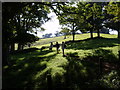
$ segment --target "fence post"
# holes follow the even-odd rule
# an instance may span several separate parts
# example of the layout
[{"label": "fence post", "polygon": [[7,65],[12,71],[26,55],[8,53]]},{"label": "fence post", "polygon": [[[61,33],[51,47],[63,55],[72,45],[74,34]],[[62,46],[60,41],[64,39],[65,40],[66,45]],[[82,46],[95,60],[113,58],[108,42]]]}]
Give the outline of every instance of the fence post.
[{"label": "fence post", "polygon": [[47,87],[48,90],[53,90],[52,87],[52,78],[50,74],[47,74],[47,85],[48,89]]},{"label": "fence post", "polygon": [[102,73],[102,68],[103,70],[102,63],[102,57],[99,57],[99,75],[103,74]]}]

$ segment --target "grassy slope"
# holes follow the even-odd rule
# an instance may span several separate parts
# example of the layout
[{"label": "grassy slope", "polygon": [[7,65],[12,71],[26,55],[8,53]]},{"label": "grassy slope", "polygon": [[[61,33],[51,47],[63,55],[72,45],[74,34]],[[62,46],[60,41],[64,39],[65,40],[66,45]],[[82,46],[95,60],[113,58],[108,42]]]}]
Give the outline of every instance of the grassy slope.
[{"label": "grassy slope", "polygon": [[[72,40],[72,35],[67,36],[67,39],[64,39],[64,36],[61,36],[62,37],[48,38],[48,39],[43,39],[43,40],[40,40],[35,43],[35,46],[32,46],[32,47],[41,48],[42,46],[49,46],[50,45],[50,42],[53,42],[54,45],[57,40],[57,42],[62,43],[62,41],[69,41],[69,40]],[[84,40],[84,39],[90,38],[90,34],[80,34],[80,35],[75,35],[75,40]],[[109,50],[112,50],[114,54],[115,53],[116,56],[119,53],[117,52],[118,50],[117,50],[118,49],[118,46],[115,47],[111,47],[111,48],[110,47],[103,47],[104,49],[109,49]],[[104,38],[117,38],[117,35],[110,35],[110,34],[101,34],[101,37],[104,37]],[[67,50],[68,53],[69,51],[74,52],[75,50],[72,50],[72,49]],[[97,36],[97,33],[94,33],[94,37],[96,37]],[[90,50],[86,50],[86,51],[85,50],[80,52],[84,52],[85,51],[85,52]],[[93,46],[92,43],[90,43],[92,47]],[[83,54],[80,55],[85,56]],[[93,44],[96,45],[96,44]],[[97,43],[97,41],[96,42]],[[106,41],[105,41],[106,42]],[[102,43],[102,42],[101,42]],[[45,44],[44,44],[45,43]],[[100,44],[100,43],[99,43]],[[106,44],[107,44],[107,43]],[[110,43],[111,44],[111,43]]]},{"label": "grassy slope", "polygon": [[[8,66],[4,67],[5,74],[4,79],[3,78],[5,84],[4,87],[27,87],[35,87],[33,88],[39,87],[41,88],[46,87],[46,74],[49,73],[51,74],[54,81],[55,82],[60,83],[56,81],[62,80],[61,81],[61,82],[64,81],[63,75],[65,78],[65,76],[69,77],[70,74],[71,75],[76,76],[76,72],[80,72],[81,78],[83,78],[83,76],[86,80],[89,76],[89,78],[94,78],[92,77],[91,76],[91,72],[95,72],[93,68],[95,68],[94,64],[84,63],[78,61],[72,62],[75,60],[80,59],[86,58],[87,56],[92,55],[96,52],[94,51],[100,49],[108,50],[112,50],[112,51],[115,56],[115,58],[119,58],[117,57],[118,51],[118,46],[120,43],[118,44],[118,39],[116,42],[116,39],[114,40],[98,40],[100,39],[92,41],[94,40],[80,42],[76,43],[72,43],[68,45],[67,44],[67,49],[65,49],[65,54],[69,53],[70,54],[75,54],[75,57],[77,58],[67,57],[62,57],[62,51],[59,52],[59,54],[56,54],[56,50],[54,47],[52,52],[51,52],[47,49],[46,49],[43,51],[42,52],[38,50],[24,54],[12,55],[11,57],[11,61],[13,64],[12,66]],[[59,37],[46,39],[41,40],[35,43],[36,46],[32,46],[35,47],[39,48],[42,46],[49,46],[49,43],[52,41],[57,41],[60,43],[63,41],[65,41],[72,40],[72,36],[67,36],[70,38],[64,39],[63,38],[63,36]],[[76,35],[75,40],[82,40],[90,37],[90,35],[88,34],[82,34],[80,35]],[[109,38],[115,38],[118,37],[115,35],[101,34],[102,37]],[[73,65],[74,64],[76,68],[73,68],[73,71],[68,69],[67,67],[69,66],[72,70]],[[107,58],[113,54],[102,53],[101,55],[105,56],[103,55],[105,54],[109,56]],[[79,79],[77,78],[73,78],[73,81]],[[41,43],[45,43],[45,45],[41,45]],[[66,81],[66,82],[70,79],[65,79]],[[73,60],[73,61],[69,61],[69,60]],[[81,68],[77,70],[77,68]],[[93,35],[96,36],[96,34]],[[79,58],[77,57],[78,55],[79,57]],[[19,80],[18,78],[19,76]],[[71,77],[73,76],[70,76]]]},{"label": "grassy slope", "polygon": [[[68,35],[66,40],[65,38],[64,40],[64,36],[56,37],[52,38],[42,39],[38,41],[35,43],[34,42],[35,47],[39,47],[38,48],[44,45],[48,45],[51,43],[49,42],[54,42],[54,44],[57,40],[60,44],[62,41],[67,41],[72,40],[72,35]],[[90,38],[90,34],[78,34],[76,35],[75,36],[75,40],[81,40],[85,39]],[[101,34],[102,37],[109,38],[117,38],[117,35]],[[98,34],[94,33],[94,37],[98,36],[96,35]]]}]

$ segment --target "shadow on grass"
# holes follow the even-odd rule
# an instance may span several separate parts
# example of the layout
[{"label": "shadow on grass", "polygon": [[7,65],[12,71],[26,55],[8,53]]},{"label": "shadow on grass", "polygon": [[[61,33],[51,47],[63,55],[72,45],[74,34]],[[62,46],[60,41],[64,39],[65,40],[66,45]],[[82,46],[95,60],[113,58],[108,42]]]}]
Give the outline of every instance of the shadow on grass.
[{"label": "shadow on grass", "polygon": [[85,60],[80,60],[78,54],[76,53],[68,53],[66,58],[68,58],[66,59],[70,62],[69,63],[66,67],[65,70],[66,68],[65,79],[65,84],[66,88],[70,88],[70,90],[76,90],[76,89],[78,90],[82,88],[87,88],[89,81],[96,78],[97,76],[97,74],[95,73],[97,70],[96,71],[97,67],[95,64],[96,63],[91,62],[83,61]]},{"label": "shadow on grass", "polygon": [[[68,63],[67,65],[63,67],[66,71],[63,76],[59,74],[57,75],[52,79],[53,83],[53,86],[54,90],[67,90],[65,89],[74,90],[79,90],[83,88],[96,88],[103,87],[103,88],[105,87],[100,85],[103,85],[97,81],[98,77],[99,65],[98,63],[99,57],[102,57],[102,60],[109,63],[113,63],[117,64],[116,61],[118,61],[118,60],[111,51],[107,50],[99,49],[98,50],[94,50],[93,55],[88,56],[82,60],[80,58],[78,55],[78,53],[67,53],[66,60],[67,58]],[[27,89],[34,90],[32,89],[41,90],[47,90],[47,84],[46,80],[47,70],[46,71],[42,76],[39,77],[41,78],[36,80],[38,81],[34,81],[33,77],[39,72],[41,72],[45,70],[46,68],[46,62],[50,60],[56,56],[56,54],[54,54],[44,57],[40,57],[34,56],[30,57],[26,57],[21,61],[10,67],[3,72],[3,90],[7,88],[16,88]],[[40,83],[38,87],[40,87],[40,89],[36,89],[35,86],[36,82],[38,82]],[[41,55],[45,55],[49,53],[49,51],[43,51],[43,54]],[[40,54],[40,52],[35,53],[38,54]],[[117,71],[120,69],[116,69]],[[110,67],[109,69],[111,69]],[[32,53],[31,54],[32,56]]]},{"label": "shadow on grass", "polygon": [[27,59],[35,57],[39,57],[37,56],[42,57],[42,55],[45,55],[49,53],[53,52],[55,51],[46,50],[42,51],[37,48],[28,48],[30,49],[26,49],[24,50],[19,52],[18,50],[16,53],[16,51],[10,54],[10,57],[8,61],[9,61],[9,65],[12,66],[14,64],[15,64],[21,60],[15,60],[19,58],[23,59],[26,58],[24,59],[28,58]]},{"label": "shadow on grass", "polygon": [[38,48],[29,48],[27,49],[21,50],[19,51],[17,50],[10,53],[10,55],[20,55],[20,54],[24,56],[24,54],[39,55],[44,55],[48,53],[53,52],[53,51],[48,50],[44,50],[42,51]]},{"label": "shadow on grass", "polygon": [[[63,76],[57,75],[55,79],[53,79],[54,83],[53,81],[53,88],[56,90],[67,90],[65,89],[74,90],[79,90],[85,88],[105,88],[103,84],[98,81],[102,76],[103,75],[109,72],[104,70],[106,69],[105,63],[107,63],[105,62],[109,63],[110,67],[109,67],[108,68],[110,73],[113,70],[119,71],[118,67],[117,67],[113,69],[111,67],[115,67],[113,66],[118,65],[119,67],[119,64],[117,64],[118,58],[116,58],[112,52],[108,50],[98,49],[99,50],[95,50],[93,55],[87,57],[81,60],[80,59],[78,55],[78,53],[74,52],[76,53],[67,53],[66,59],[67,59],[69,63],[68,64],[64,69],[66,70],[65,74]],[[102,68],[103,72],[101,76],[98,74],[100,74],[99,71],[99,58],[102,57],[103,65],[102,63]]]},{"label": "shadow on grass", "polygon": [[70,43],[68,43],[67,48],[68,49],[75,49],[76,50],[81,49],[85,50],[90,49],[96,49],[100,47],[110,47],[117,46],[117,44],[120,44],[120,39],[114,38],[92,38],[94,39],[89,39],[83,40],[79,41],[81,40]]},{"label": "shadow on grass", "polygon": [[3,90],[5,89],[14,88],[19,88],[23,89],[28,88],[33,88],[29,90],[32,90],[33,89],[35,85],[33,84],[35,84],[33,78],[37,73],[38,72],[39,72],[45,69],[46,67],[46,65],[47,61],[48,61],[55,57],[57,55],[53,53],[53,54],[48,56],[42,57],[36,57],[39,55],[45,55],[51,52],[52,51],[45,50],[47,51],[39,52],[36,51],[29,53],[30,57],[28,56],[27,58],[25,54],[23,55],[24,57],[24,59],[18,62],[13,64],[10,66],[7,67],[9,68],[3,69]]},{"label": "shadow on grass", "polygon": [[42,50],[44,51],[40,51],[39,55],[44,55],[48,53],[52,52],[54,51],[46,50]]},{"label": "shadow on grass", "polygon": [[20,50],[16,50],[12,52],[9,53],[13,55],[14,53],[14,55],[17,54],[25,54],[31,52],[33,52],[40,49],[37,48],[27,48],[29,49]]}]

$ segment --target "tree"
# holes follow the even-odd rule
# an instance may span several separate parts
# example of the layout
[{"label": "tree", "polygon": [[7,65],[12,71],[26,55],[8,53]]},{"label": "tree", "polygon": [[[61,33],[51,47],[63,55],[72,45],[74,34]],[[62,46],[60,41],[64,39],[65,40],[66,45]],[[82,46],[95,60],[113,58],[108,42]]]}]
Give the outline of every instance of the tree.
[{"label": "tree", "polygon": [[50,38],[52,35],[52,33],[47,34],[41,36],[44,38]]},{"label": "tree", "polygon": [[105,8],[107,12],[108,16],[113,16],[109,18],[108,19],[106,22],[106,26],[111,27],[109,28],[116,29],[118,32],[118,38],[120,38],[120,3],[118,2],[111,2],[108,4],[109,5],[105,7]]},{"label": "tree", "polygon": [[[43,23],[49,20],[49,18],[47,16],[48,11],[45,10],[43,6],[42,6],[38,3],[33,3],[29,4],[23,8],[21,13],[18,14],[20,15],[16,15],[16,23],[17,23],[19,24],[15,26],[20,28],[18,29],[17,30],[17,34],[20,38],[21,36],[21,33],[24,33],[22,35],[27,34],[28,31],[31,32],[38,33],[36,31],[34,32],[33,29],[34,28],[40,28]],[[21,42],[18,42],[18,50],[23,49],[20,47],[23,47],[25,43],[30,41],[29,40],[23,43]],[[17,22],[18,21],[20,22]]]},{"label": "tree", "polygon": [[60,34],[60,32],[58,31],[57,32],[56,30],[55,35],[57,38]]},{"label": "tree", "polygon": [[3,57],[2,55],[3,59],[3,65],[4,65],[8,64],[8,60],[9,50],[10,40],[15,36],[13,36],[15,29],[14,30],[12,26],[11,28],[12,24],[11,26],[9,21],[12,20],[13,20],[13,18],[15,15],[16,14],[21,11],[21,8],[25,6],[24,5],[27,3],[22,4],[20,3],[2,3],[2,12],[3,10],[2,16],[3,20],[2,18],[2,31],[3,37],[2,38],[2,42],[3,50],[2,48],[3,52]]},{"label": "tree", "polygon": [[[80,29],[82,32],[87,32],[88,30],[90,30],[90,34],[92,39],[93,38],[93,30],[94,30],[93,14],[92,14],[92,10],[91,7],[93,6],[93,3],[81,3],[80,1],[77,5],[78,5],[78,8],[81,8],[81,9],[78,9],[78,11],[81,14],[81,16],[79,16],[79,14],[78,14],[78,20],[79,20],[78,25],[80,27]],[[80,18],[80,17],[82,17]],[[82,9],[82,10],[81,10]],[[81,23],[80,23],[81,22]]]},{"label": "tree", "polygon": [[[22,39],[24,37],[28,38],[27,37],[31,38],[30,41],[33,37],[34,39],[33,35],[28,34],[27,31],[32,31],[32,28],[40,27],[42,24],[48,20],[50,19],[47,17],[47,13],[49,13],[48,8],[40,3],[3,3],[3,9],[2,7],[3,12],[2,15],[4,19],[2,22],[3,22],[3,54],[4,52],[3,59],[3,63],[4,65],[7,64],[8,61],[9,49],[10,51],[9,46],[13,46],[14,48],[14,43],[17,43],[15,42],[19,43],[19,49],[21,49],[25,43],[29,42],[29,40]],[[18,39],[20,39],[20,43],[19,41]],[[15,41],[17,40],[18,40],[18,41]],[[34,41],[33,39],[32,41]],[[22,40],[22,43],[21,41]]]},{"label": "tree", "polygon": [[78,8],[73,4],[77,4],[73,2],[54,2],[50,3],[44,4],[50,7],[55,13],[57,15],[60,22],[60,23],[63,27],[66,26],[70,28],[73,36],[73,42],[75,38],[75,32],[79,29],[77,23],[76,23],[78,20],[77,21],[78,17],[77,19],[77,14],[80,14],[76,11],[78,11]]},{"label": "tree", "polygon": [[98,34],[98,37],[100,37],[100,33],[99,29],[103,28],[102,27],[103,18],[105,17],[103,17],[102,6],[103,8],[102,4],[94,3],[87,3],[83,2],[75,3],[71,2],[73,3],[66,4],[66,6],[62,5],[64,6],[59,7],[60,9],[59,13],[60,13],[59,17],[57,18],[60,20],[60,24],[63,24],[61,25],[66,26],[70,28],[73,36],[73,40],[74,42],[75,32],[78,30],[82,30],[80,31],[85,32],[89,30],[90,30],[91,38],[93,38],[93,30],[96,30]]},{"label": "tree", "polygon": [[66,6],[61,6],[61,7],[60,11],[61,9],[60,14],[58,17],[59,20],[61,25],[64,27],[62,28],[67,27],[68,27],[72,33],[73,37],[73,42],[75,39],[75,33],[78,29],[77,24],[77,8],[73,6],[72,7],[73,3],[69,3],[71,4],[66,4]]},{"label": "tree", "polygon": [[70,34],[70,29],[66,27],[62,28],[63,29],[59,32],[61,33],[65,36],[64,39],[66,39],[66,36]]},{"label": "tree", "polygon": [[91,33],[91,37],[93,37],[92,32],[93,32],[91,29],[93,29],[95,32],[96,30],[99,38],[100,36],[100,29],[102,28],[102,24],[104,20],[103,12],[102,11],[102,6],[103,8],[102,3],[90,3],[92,4],[88,6],[90,6],[89,12],[90,12],[88,16],[87,14],[88,18],[87,16],[87,20],[90,24],[90,27],[93,27],[89,29],[91,30],[90,31]]}]

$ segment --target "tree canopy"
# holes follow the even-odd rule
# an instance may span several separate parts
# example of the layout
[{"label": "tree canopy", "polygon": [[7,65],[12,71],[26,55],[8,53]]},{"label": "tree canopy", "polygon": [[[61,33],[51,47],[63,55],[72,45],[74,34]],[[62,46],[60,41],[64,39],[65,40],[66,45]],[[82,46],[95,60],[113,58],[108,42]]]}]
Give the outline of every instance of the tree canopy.
[{"label": "tree canopy", "polygon": [[109,3],[105,8],[107,12],[106,18],[107,17],[108,17],[106,22],[105,25],[110,28],[113,29],[117,30],[118,32],[118,38],[120,38],[120,3],[118,2],[109,2]]}]

